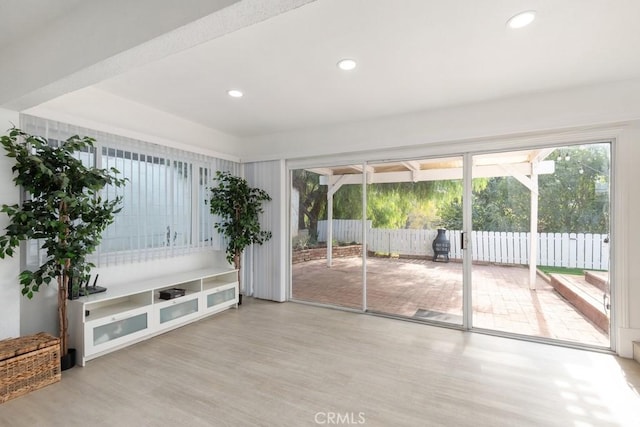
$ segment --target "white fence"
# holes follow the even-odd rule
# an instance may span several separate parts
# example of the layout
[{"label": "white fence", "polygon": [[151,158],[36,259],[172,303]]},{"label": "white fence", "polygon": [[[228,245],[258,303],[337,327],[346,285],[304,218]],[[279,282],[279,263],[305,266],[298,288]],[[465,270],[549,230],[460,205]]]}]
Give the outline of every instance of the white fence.
[{"label": "white fence", "polygon": [[[359,220],[333,220],[333,231],[332,229],[333,240],[341,242],[346,242],[348,243],[353,242],[362,243],[362,222]],[[318,221],[318,241],[322,242],[326,242],[327,238],[327,220]],[[367,223],[367,229],[371,231],[372,222],[370,219]]]},{"label": "white fence", "polygon": [[[570,233],[538,233],[538,248],[537,265],[604,270],[609,270],[609,252],[608,235],[600,234]],[[516,232],[501,232],[473,231],[471,235],[472,259],[476,261],[482,261],[509,264],[528,264],[530,233]],[[437,234],[437,230],[385,229],[369,228],[367,237],[368,251],[419,256],[433,256],[432,243]],[[333,220],[333,240],[351,242],[361,242],[362,226],[360,220]],[[448,230],[446,234],[451,244],[450,258],[461,258],[461,231]],[[326,241],[326,221],[318,221],[319,241]]]}]

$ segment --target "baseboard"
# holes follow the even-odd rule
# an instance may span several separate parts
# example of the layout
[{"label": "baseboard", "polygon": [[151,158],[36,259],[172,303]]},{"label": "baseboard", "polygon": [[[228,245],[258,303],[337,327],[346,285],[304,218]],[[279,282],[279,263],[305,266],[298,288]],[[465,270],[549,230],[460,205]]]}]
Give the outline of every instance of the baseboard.
[{"label": "baseboard", "polygon": [[[618,344],[616,349],[616,353],[620,356],[625,358],[632,359],[634,358],[634,342],[640,342],[640,329],[636,328],[618,328],[618,335],[617,340]],[[638,352],[636,350],[636,355]]]}]

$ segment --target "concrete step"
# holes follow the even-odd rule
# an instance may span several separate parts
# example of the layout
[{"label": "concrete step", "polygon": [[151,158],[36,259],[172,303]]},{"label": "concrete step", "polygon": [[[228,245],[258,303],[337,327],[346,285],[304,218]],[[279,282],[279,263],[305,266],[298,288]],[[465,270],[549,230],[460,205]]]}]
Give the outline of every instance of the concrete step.
[{"label": "concrete step", "polygon": [[639,364],[640,362],[640,341],[637,341],[633,343],[633,354],[634,360],[636,360]]},{"label": "concrete step", "polygon": [[609,332],[609,309],[604,306],[609,303],[608,295],[597,286],[587,282],[584,277],[571,275],[550,274],[550,282],[556,291],[566,299],[579,311],[588,319],[605,332]]},{"label": "concrete step", "polygon": [[604,292],[609,293],[609,277],[608,272],[592,271],[585,271],[585,280],[589,283],[597,287]]}]

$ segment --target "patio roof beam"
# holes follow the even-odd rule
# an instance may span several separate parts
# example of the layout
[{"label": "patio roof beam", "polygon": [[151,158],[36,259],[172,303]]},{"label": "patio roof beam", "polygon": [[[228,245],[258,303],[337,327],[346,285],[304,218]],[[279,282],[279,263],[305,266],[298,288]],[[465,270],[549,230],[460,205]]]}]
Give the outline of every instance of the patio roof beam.
[{"label": "patio roof beam", "polygon": [[533,163],[538,163],[542,161],[546,158],[553,152],[557,149],[555,148],[545,148],[547,149],[542,149],[533,151],[530,156],[530,162]]},{"label": "patio roof beam", "polygon": [[348,167],[358,172],[363,172],[361,171],[365,170],[369,173],[374,173],[375,171],[373,167],[369,166],[364,167],[363,165],[351,165]]},{"label": "patio roof beam", "polygon": [[534,185],[533,181],[530,177],[520,173],[518,171],[511,169],[511,165],[505,164],[506,165],[501,165],[508,174],[516,179],[531,191],[535,191],[537,195],[537,185]]},{"label": "patio roof beam", "polygon": [[346,177],[350,175],[337,175],[336,177],[337,179],[329,185],[327,196],[329,197],[333,197],[333,196],[346,182]]},{"label": "patio roof beam", "polygon": [[418,178],[416,174],[416,172],[421,170],[420,164],[418,162],[414,161],[405,161],[401,163],[404,166],[411,172],[412,178],[412,182],[418,182]]},{"label": "patio roof beam", "polygon": [[311,168],[306,170],[308,170],[308,171],[318,174],[318,175],[327,176],[333,175],[333,170],[330,168]]},{"label": "patio roof beam", "polygon": [[[432,181],[462,179],[462,168],[440,168],[415,171],[379,172],[369,173],[367,182],[372,183],[382,183],[415,182],[414,179],[418,181]],[[510,176],[514,173],[521,175],[530,175],[535,172],[538,174],[549,174],[554,172],[556,164],[552,161],[542,161],[535,166],[528,162],[514,163],[509,165],[510,172],[506,172],[503,166],[499,164],[489,165],[479,165],[473,167],[473,178],[482,178],[506,176]],[[342,185],[347,184],[362,184],[362,173],[355,174],[320,176],[320,185],[326,185],[333,184],[338,182]]]}]

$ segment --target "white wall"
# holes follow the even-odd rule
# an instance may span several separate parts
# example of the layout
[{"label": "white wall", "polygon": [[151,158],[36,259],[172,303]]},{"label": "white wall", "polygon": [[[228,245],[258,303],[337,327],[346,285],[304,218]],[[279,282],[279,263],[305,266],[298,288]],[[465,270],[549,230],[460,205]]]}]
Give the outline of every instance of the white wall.
[{"label": "white wall", "polygon": [[640,264],[638,260],[640,256],[640,200],[638,186],[640,179],[640,168],[638,164],[640,157],[640,122],[632,127],[623,131],[618,139],[614,161],[614,175],[616,190],[614,197],[615,209],[614,227],[613,256],[614,263],[613,278],[617,292],[615,296],[615,300],[617,311],[617,348],[618,354],[624,357],[633,357],[632,341],[640,341]]},{"label": "white wall", "polygon": [[[0,339],[11,337],[16,337],[20,335],[20,310],[21,296],[18,276],[20,269],[19,257],[0,259]],[[4,150],[0,151],[0,204],[13,204],[19,202],[19,189],[11,182],[13,175],[11,169],[13,162],[4,155]],[[18,112],[0,109],[0,134],[5,135],[8,128],[19,124]],[[0,218],[0,229],[4,230],[8,223],[6,215],[2,214]]]},{"label": "white wall", "polygon": [[245,138],[239,155],[246,162],[283,158],[290,159],[365,151],[381,150],[396,151],[404,147],[425,146],[437,144],[450,146],[452,142],[462,142],[469,141],[489,150],[497,138],[520,136],[531,136],[570,129],[582,129],[640,119],[640,79],[630,81],[521,96],[475,104],[376,119],[360,122]]},{"label": "white wall", "polygon": [[95,88],[89,88],[68,94],[62,99],[55,99],[24,111],[24,113],[60,122],[163,145],[234,161],[239,161],[238,157],[230,154],[237,150],[239,143],[238,138],[144,105],[125,99]]}]

